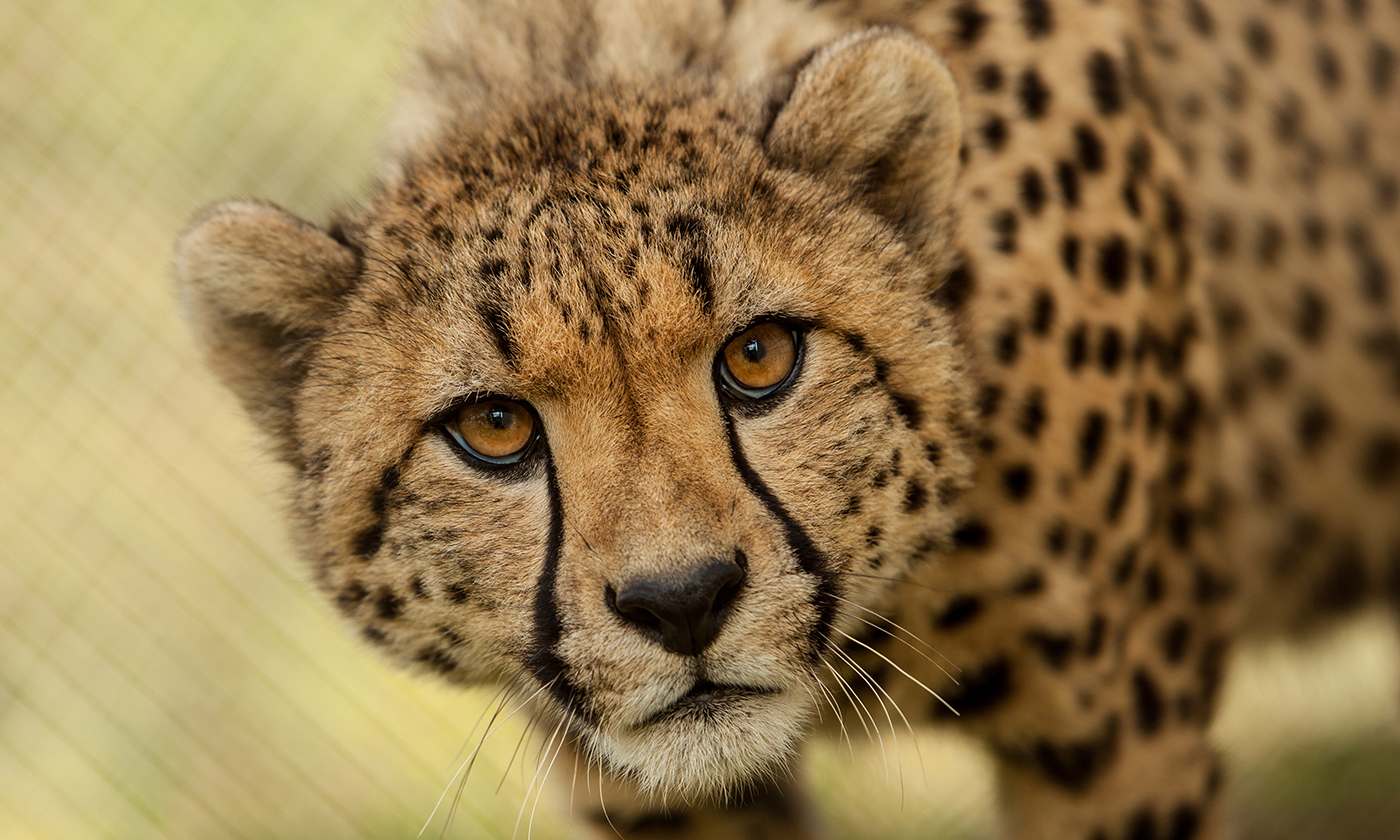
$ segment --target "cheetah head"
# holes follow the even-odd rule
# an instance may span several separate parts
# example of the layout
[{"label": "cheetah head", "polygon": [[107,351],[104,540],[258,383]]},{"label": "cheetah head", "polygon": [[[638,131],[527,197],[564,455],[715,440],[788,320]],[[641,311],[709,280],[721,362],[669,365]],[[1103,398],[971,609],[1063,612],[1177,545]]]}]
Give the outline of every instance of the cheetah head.
[{"label": "cheetah head", "polygon": [[503,679],[566,726],[595,761],[665,798],[721,795],[788,763],[831,681],[833,639],[857,626],[894,578],[944,545],[953,527],[947,499],[969,479],[966,362],[937,291],[951,264],[948,245],[960,132],[956,92],[942,61],[916,37],[879,29],[851,36],[817,54],[780,96],[678,82],[641,89],[597,84],[569,97],[522,104],[490,126],[461,126],[410,160],[364,212],[321,231],[270,205],[229,201],[200,216],[178,246],[177,269],[188,314],[212,364],[295,471],[292,531],[320,586],[371,644],[465,685]]}]

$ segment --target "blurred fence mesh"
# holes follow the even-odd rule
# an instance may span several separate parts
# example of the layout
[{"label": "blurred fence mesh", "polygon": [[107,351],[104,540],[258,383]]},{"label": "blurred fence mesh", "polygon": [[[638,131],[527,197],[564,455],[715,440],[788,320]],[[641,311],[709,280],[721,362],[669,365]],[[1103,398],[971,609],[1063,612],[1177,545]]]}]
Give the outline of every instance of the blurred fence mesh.
[{"label": "blurred fence mesh", "polygon": [[[366,188],[396,62],[421,1],[9,0],[0,4],[0,838],[409,837],[423,824],[451,778],[485,698],[406,678],[372,660],[314,598],[284,540],[277,472],[228,398],[199,366],[178,314],[167,270],[172,241],[194,209],[226,196],[262,196],[316,219]],[[859,760],[834,747],[820,747],[816,774],[824,808],[857,837],[911,821],[950,837],[986,835],[991,794],[985,765],[959,744],[922,739],[918,760],[908,748],[890,783],[880,777],[881,756]],[[463,795],[451,834],[462,837],[512,837],[531,773],[504,769],[520,730],[505,731]],[[1395,680],[1395,649],[1372,632],[1347,667],[1378,685]],[[1387,689],[1374,686],[1336,707],[1361,730],[1384,725]],[[562,821],[540,809],[533,836],[560,836]],[[1241,712],[1242,744],[1258,741],[1258,721]],[[887,823],[868,820],[872,789]]]}]

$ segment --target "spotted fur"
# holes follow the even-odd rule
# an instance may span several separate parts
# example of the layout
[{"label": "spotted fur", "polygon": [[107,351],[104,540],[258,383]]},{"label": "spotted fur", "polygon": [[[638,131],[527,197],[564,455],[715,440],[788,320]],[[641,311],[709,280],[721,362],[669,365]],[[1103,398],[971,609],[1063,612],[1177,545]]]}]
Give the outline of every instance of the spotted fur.
[{"label": "spotted fur", "polygon": [[[1400,221],[1400,6],[1386,0],[797,2],[447,4],[427,33],[395,118],[383,182],[365,208],[320,229],[265,203],[225,202],[200,215],[177,247],[177,269],[190,318],[212,364],[295,472],[292,530],[323,591],[372,646],[464,686],[505,680],[607,776],[613,820],[634,836],[800,836],[812,829],[788,780],[821,706],[895,702],[909,718],[959,722],[997,757],[1010,837],[1106,839],[1219,837],[1221,768],[1205,737],[1232,641],[1244,632],[1303,628],[1381,597],[1400,604]],[[485,394],[529,404],[543,432],[518,464],[485,467],[443,430],[461,405]],[[725,342],[759,322],[783,323],[801,339],[798,369],[773,397],[753,401],[725,390],[718,367]],[[686,599],[716,567],[732,582],[702,605],[713,634],[675,644],[617,602],[631,586]],[[927,648],[959,667],[954,682]]]}]

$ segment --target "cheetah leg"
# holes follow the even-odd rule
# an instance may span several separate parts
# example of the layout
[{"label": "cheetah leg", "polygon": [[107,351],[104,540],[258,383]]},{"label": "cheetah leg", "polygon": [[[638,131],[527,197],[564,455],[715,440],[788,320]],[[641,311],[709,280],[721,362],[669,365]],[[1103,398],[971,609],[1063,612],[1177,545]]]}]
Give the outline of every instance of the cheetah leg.
[{"label": "cheetah leg", "polygon": [[[791,778],[774,779],[725,806],[681,806],[669,809],[658,807],[624,781],[608,777],[603,778],[600,791],[599,774],[595,767],[590,778],[584,779],[583,762],[580,758],[578,779],[561,779],[566,784],[574,836],[589,840],[711,840],[715,838],[740,838],[758,840],[820,840],[825,837],[809,798]],[[567,751],[558,761],[572,763],[574,756]]]},{"label": "cheetah leg", "polygon": [[1113,715],[1099,734],[1083,742],[1059,743],[1044,739],[1027,748],[998,750],[998,768],[1008,837],[1023,840],[1207,840],[1231,836],[1220,824],[1217,794],[1221,779],[1219,764],[1201,728],[1189,726],[1159,731],[1146,738]]}]

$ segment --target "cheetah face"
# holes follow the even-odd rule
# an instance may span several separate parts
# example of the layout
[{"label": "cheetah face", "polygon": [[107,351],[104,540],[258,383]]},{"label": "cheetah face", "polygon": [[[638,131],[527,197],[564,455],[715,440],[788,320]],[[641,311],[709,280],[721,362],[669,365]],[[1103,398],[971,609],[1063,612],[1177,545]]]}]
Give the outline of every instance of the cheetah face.
[{"label": "cheetah face", "polygon": [[[859,627],[890,581],[945,542],[953,524],[944,500],[967,480],[969,414],[963,357],[935,294],[945,206],[956,164],[957,120],[948,74],[925,46],[909,37],[880,32],[849,39],[816,58],[769,129],[745,99],[696,89],[598,93],[582,102],[548,104],[509,125],[509,136],[467,136],[413,162],[360,222],[323,235],[266,206],[223,205],[187,234],[180,263],[214,362],[299,469],[293,516],[295,535],[323,588],[369,641],[396,656],[465,683],[504,679],[559,720],[598,762],[666,798],[717,795],[786,764],[829,688],[835,640]],[[281,292],[260,310],[244,301],[236,319],[220,274],[238,251],[255,252],[237,281],[246,295],[267,265],[319,266],[298,297]],[[909,74],[908,98],[887,92],[892,71]],[[861,85],[870,73],[887,100],[871,105]],[[849,123],[847,135],[820,134]]]}]

